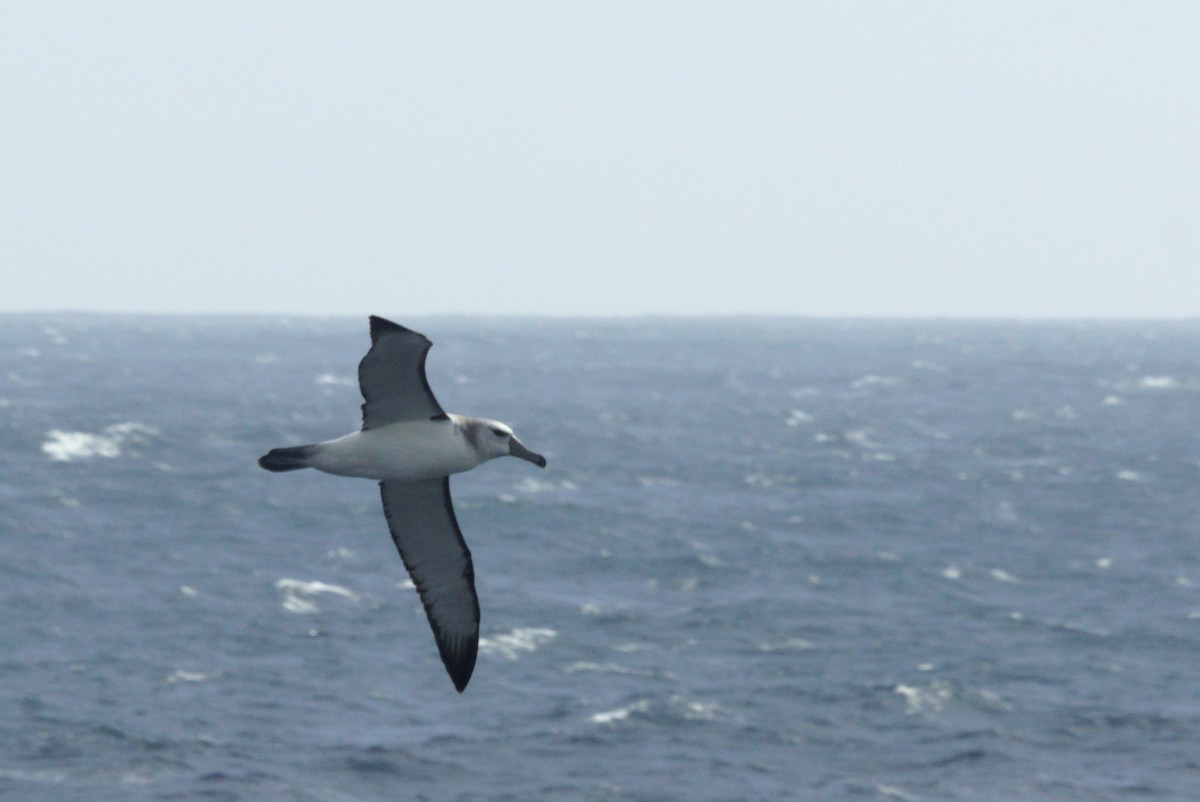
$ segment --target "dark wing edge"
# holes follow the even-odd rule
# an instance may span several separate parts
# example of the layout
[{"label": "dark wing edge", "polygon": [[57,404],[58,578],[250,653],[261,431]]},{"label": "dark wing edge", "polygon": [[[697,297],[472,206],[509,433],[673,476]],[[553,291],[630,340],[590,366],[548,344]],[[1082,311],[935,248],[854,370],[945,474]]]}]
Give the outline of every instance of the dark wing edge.
[{"label": "dark wing edge", "polygon": [[387,334],[391,333],[412,334],[423,337],[419,333],[388,320],[378,316],[373,315],[369,316],[371,340],[373,345],[377,343],[379,338]]},{"label": "dark wing edge", "polygon": [[[358,367],[358,375],[360,391],[363,387],[363,369],[375,348],[384,337],[391,335],[398,335],[420,339],[423,343],[423,349],[418,360],[417,369],[423,389],[431,406],[431,418],[444,417],[446,414],[437,400],[429,384],[426,373],[426,361],[428,353],[433,343],[425,335],[378,316],[370,315],[369,319],[372,347],[360,361]],[[361,406],[362,418],[362,429],[372,428],[368,425],[368,400],[364,391],[364,402]]]},{"label": "dark wing edge", "polygon": [[438,589],[430,587],[426,576],[411,554],[406,554],[406,539],[400,525],[404,511],[393,507],[388,497],[397,491],[395,485],[410,485],[415,483],[383,481],[379,483],[385,515],[395,544],[421,599],[443,663],[458,693],[464,691],[473,673],[478,654],[480,611],[474,580],[473,564],[470,551],[463,537],[452,506],[448,476],[441,479],[441,492],[446,520],[454,534],[463,564],[461,576],[462,586],[459,590],[467,593],[473,617],[473,627],[467,632],[452,632],[440,621],[436,605]]}]

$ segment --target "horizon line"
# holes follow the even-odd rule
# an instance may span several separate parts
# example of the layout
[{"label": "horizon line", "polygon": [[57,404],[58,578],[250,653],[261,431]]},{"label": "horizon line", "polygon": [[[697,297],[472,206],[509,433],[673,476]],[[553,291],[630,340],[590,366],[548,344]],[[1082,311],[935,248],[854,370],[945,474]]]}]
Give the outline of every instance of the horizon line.
[{"label": "horizon line", "polygon": [[[414,312],[386,313],[382,316],[425,319],[444,318],[472,318],[484,320],[506,319],[569,320],[744,320],[748,319],[775,320],[912,322],[1011,322],[1034,323],[1044,322],[1081,323],[1087,322],[1106,323],[1178,323],[1200,321],[1200,313],[1167,315],[1087,314],[963,314],[941,313],[840,313],[735,311],[731,312],[619,312],[597,313],[495,312]],[[330,320],[341,318],[362,318],[378,312],[336,312],[332,313],[257,311],[172,311],[168,312],[61,308],[63,309],[0,310],[0,316],[42,316],[186,318],[306,318]]]}]

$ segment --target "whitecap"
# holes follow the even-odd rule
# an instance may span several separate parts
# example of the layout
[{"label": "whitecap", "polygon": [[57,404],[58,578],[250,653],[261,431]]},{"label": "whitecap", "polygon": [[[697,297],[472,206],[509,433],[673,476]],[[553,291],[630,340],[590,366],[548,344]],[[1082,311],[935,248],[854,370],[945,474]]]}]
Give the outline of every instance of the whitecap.
[{"label": "whitecap", "polygon": [[573,483],[567,480],[557,481],[559,482],[542,480],[531,477],[524,477],[514,483],[513,488],[517,491],[522,493],[531,494],[543,492],[548,490],[561,489],[571,491],[576,490],[577,486]]},{"label": "whitecap", "polygon": [[497,635],[491,638],[480,638],[479,645],[479,653],[501,656],[511,660],[516,660],[522,653],[535,651],[538,647],[558,636],[557,631],[548,628],[526,627],[518,627],[505,634]]},{"label": "whitecap", "polygon": [[992,578],[997,581],[1014,583],[1021,582],[1018,578],[1004,570],[996,568],[997,569],[991,569],[989,573]]},{"label": "whitecap", "polygon": [[793,427],[813,422],[816,417],[800,409],[793,409],[785,422],[787,426]]},{"label": "whitecap", "polygon": [[48,433],[48,440],[42,444],[41,449],[53,461],[68,462],[95,457],[114,458],[121,455],[123,447],[131,443],[143,443],[149,437],[157,434],[157,429],[135,422],[125,422],[107,426],[101,433],[75,432],[52,430]]},{"label": "whitecap", "polygon": [[1064,405],[1055,410],[1054,415],[1058,419],[1063,420],[1072,421],[1077,419],[1078,415],[1074,408],[1069,405]]},{"label": "whitecap", "polygon": [[906,705],[906,712],[910,714],[940,712],[953,695],[950,686],[942,681],[935,680],[927,686],[922,687],[903,685],[897,685],[893,690],[897,694],[905,698]]},{"label": "whitecap", "polygon": [[909,362],[911,368],[918,370],[926,370],[934,372],[948,372],[947,368],[939,364],[920,359],[916,359]]},{"label": "whitecap", "polygon": [[635,668],[613,663],[599,663],[582,661],[573,663],[567,668],[567,673],[586,672],[594,672],[646,677],[664,677],[673,678],[673,675],[652,669]]},{"label": "whitecap", "polygon": [[1117,478],[1120,480],[1134,482],[1142,481],[1143,475],[1136,471],[1125,469],[1127,470],[1122,470],[1117,473]]},{"label": "whitecap", "polygon": [[898,380],[892,377],[869,374],[854,381],[851,386],[857,389],[870,386],[893,386],[897,384]]},{"label": "whitecap", "polygon": [[848,431],[844,433],[845,440],[856,445],[867,448],[878,448],[879,444],[873,441],[868,430],[863,429],[859,430]]},{"label": "whitecap", "polygon": [[317,376],[316,383],[320,385],[348,386],[353,387],[357,387],[357,381],[351,377],[342,377],[327,373]]},{"label": "whitecap", "polygon": [[210,680],[216,677],[218,674],[193,671],[187,671],[180,669],[175,671],[166,678],[167,683],[188,682],[201,682]]},{"label": "whitecap", "polygon": [[57,345],[64,345],[68,343],[68,339],[56,328],[52,326],[45,326],[42,330],[43,332],[51,342]]},{"label": "whitecap", "polygon": [[714,720],[718,718],[722,711],[716,703],[704,703],[691,701],[678,697],[671,697],[672,706],[687,720]]},{"label": "whitecap", "polygon": [[1172,376],[1144,376],[1138,380],[1138,387],[1149,389],[1176,389],[1180,386],[1178,379]]},{"label": "whitecap", "polygon": [[758,647],[759,651],[765,653],[788,653],[812,650],[817,647],[813,642],[803,638],[789,638],[779,642],[774,642],[760,643]]},{"label": "whitecap", "polygon": [[691,721],[712,721],[729,717],[729,713],[716,703],[697,702],[678,695],[674,695],[663,701],[654,702],[648,699],[642,699],[620,708],[593,714],[589,718],[593,723],[610,724],[624,720],[635,714],[647,714],[653,719],[660,719]]},{"label": "whitecap", "polygon": [[639,700],[631,705],[613,710],[594,714],[589,718],[592,722],[600,724],[608,724],[626,719],[633,713],[644,712],[648,710],[650,705],[649,700]]},{"label": "whitecap", "polygon": [[757,486],[767,488],[774,486],[777,482],[782,481],[780,477],[766,475],[759,473],[752,473],[744,476],[743,481],[746,485]]},{"label": "whitecap", "polygon": [[881,796],[899,800],[902,802],[918,802],[920,798],[897,787],[879,784],[875,787],[878,794]]},{"label": "whitecap", "polygon": [[988,690],[980,690],[978,693],[979,697],[986,703],[1003,711],[1011,711],[1015,708],[1012,703],[1006,700],[1003,696],[996,692]]},{"label": "whitecap", "polygon": [[641,475],[637,475],[638,482],[644,487],[650,488],[655,487],[679,487],[682,483],[677,479],[672,477]]},{"label": "whitecap", "polygon": [[283,592],[282,606],[285,610],[299,614],[311,614],[319,612],[320,608],[309,598],[323,593],[330,594],[356,601],[360,599],[359,595],[344,587],[316,581],[307,582],[295,579],[284,578],[275,582],[275,588]]},{"label": "whitecap", "polygon": [[1106,638],[1112,635],[1111,630],[1101,627],[1096,627],[1068,621],[1058,625],[1060,629],[1070,632],[1079,633],[1100,638]]}]

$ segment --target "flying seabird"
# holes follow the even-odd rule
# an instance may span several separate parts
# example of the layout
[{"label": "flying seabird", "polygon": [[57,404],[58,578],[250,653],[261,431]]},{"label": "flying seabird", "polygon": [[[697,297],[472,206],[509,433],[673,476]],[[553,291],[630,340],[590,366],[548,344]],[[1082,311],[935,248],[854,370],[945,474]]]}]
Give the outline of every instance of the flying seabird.
[{"label": "flying seabird", "polygon": [[379,317],[370,316],[372,346],[358,367],[359,384],[364,400],[362,429],[337,439],[308,445],[273,449],[258,460],[260,466],[275,473],[311,467],[335,475],[379,480],[385,516],[393,539],[423,603],[444,664],[457,690],[462,693],[471,677],[477,657],[480,615],[471,556],[457,523],[450,496],[449,475],[469,470],[495,457],[511,455],[545,468],[546,458],[527,449],[504,422],[446,413],[435,399],[425,374],[425,359],[432,344],[424,335]]}]

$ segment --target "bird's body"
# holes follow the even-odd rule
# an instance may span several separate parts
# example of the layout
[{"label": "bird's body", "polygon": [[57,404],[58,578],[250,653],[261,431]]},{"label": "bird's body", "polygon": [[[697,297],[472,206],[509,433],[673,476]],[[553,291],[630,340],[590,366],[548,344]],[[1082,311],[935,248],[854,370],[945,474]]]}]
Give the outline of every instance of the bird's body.
[{"label": "bird's body", "polygon": [[354,432],[337,439],[316,444],[308,466],[335,475],[381,480],[392,479],[407,481],[436,478],[470,470],[492,457],[482,455],[474,448],[463,427],[466,419],[455,414],[434,420],[404,421],[373,429]]},{"label": "bird's body", "polygon": [[457,689],[461,692],[471,677],[477,653],[480,616],[471,557],[455,519],[449,493],[449,475],[466,471],[499,456],[512,455],[545,468],[545,459],[525,447],[508,426],[497,421],[445,413],[435,399],[425,377],[424,359],[432,343],[424,336],[373,315],[371,322],[372,347],[359,366],[359,382],[364,397],[362,430],[335,439],[308,445],[272,449],[258,461],[264,469],[279,472],[310,468],[336,475],[379,480],[384,509],[392,537],[423,601],[445,665]]}]

